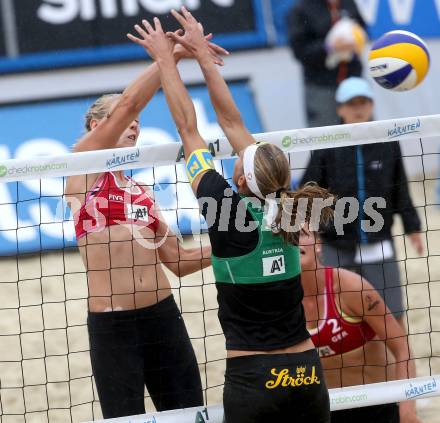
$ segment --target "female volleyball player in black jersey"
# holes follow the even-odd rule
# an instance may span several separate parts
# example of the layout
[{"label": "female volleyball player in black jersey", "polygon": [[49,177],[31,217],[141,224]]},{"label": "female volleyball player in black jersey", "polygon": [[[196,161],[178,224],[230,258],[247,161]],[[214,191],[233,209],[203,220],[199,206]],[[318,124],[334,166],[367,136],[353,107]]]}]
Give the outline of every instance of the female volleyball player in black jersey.
[{"label": "female volleyball player in black jersey", "polygon": [[[197,361],[181,315],[171,292],[171,287],[162,264],[178,276],[189,274],[209,265],[209,261],[203,260],[200,248],[185,249],[178,245],[177,237],[171,233],[155,207],[152,196],[147,187],[128,178],[120,171],[100,174],[71,176],[67,181],[65,193],[74,216],[79,249],[87,272],[89,294],[88,303],[89,309],[88,322],[91,362],[103,415],[108,418],[145,413],[145,386],[148,390],[157,411],[203,405],[203,394]],[[134,146],[139,135],[138,115],[160,87],[158,64],[152,64],[122,94],[100,97],[86,115],[86,134],[74,147],[75,152]],[[188,55],[181,46],[176,46],[174,60]],[[211,60],[222,60],[215,54],[223,50],[215,47]],[[211,248],[203,247],[203,257],[209,257]],[[140,219],[135,210],[147,211]]]},{"label": "female volleyball player in black jersey", "polygon": [[[202,212],[208,222],[213,254],[212,261],[218,291],[219,317],[226,339],[227,359],[224,394],[225,422],[230,423],[254,423],[272,421],[305,421],[320,423],[330,422],[328,393],[324,381],[319,358],[307,331],[302,304],[303,293],[299,278],[300,272],[298,243],[298,233],[288,233],[281,228],[279,235],[274,235],[270,228],[263,228],[263,200],[268,194],[279,193],[283,202],[289,197],[328,195],[317,187],[305,187],[302,192],[289,193],[290,173],[288,162],[281,150],[270,144],[258,146],[244,125],[226,84],[218,72],[208,62],[208,53],[201,26],[186,9],[182,9],[183,16],[174,11],[172,13],[185,29],[185,41],[177,35],[164,34],[159,20],[155,17],[155,30],[149,23],[141,39],[129,35],[130,39],[145,47],[158,64],[162,84],[169,106],[183,142],[189,179],[202,207]],[[204,74],[219,123],[235,151],[240,152],[234,171],[233,180],[238,188],[238,193],[234,192],[222,176],[215,172],[210,154],[198,131],[194,107],[181,79],[172,57],[173,42],[181,42],[196,57]],[[287,212],[284,216],[290,223],[293,216]],[[282,213],[278,211],[277,220],[279,225]],[[214,202],[214,210],[209,210]]]}]

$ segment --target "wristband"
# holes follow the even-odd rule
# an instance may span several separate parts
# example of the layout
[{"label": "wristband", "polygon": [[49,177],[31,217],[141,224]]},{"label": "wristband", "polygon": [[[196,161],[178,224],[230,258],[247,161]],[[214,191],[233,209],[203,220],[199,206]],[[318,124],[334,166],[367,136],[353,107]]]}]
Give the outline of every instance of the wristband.
[{"label": "wristband", "polygon": [[186,166],[188,178],[190,183],[192,183],[196,177],[208,170],[215,169],[212,156],[209,150],[205,149],[199,149],[192,152],[187,160]]}]

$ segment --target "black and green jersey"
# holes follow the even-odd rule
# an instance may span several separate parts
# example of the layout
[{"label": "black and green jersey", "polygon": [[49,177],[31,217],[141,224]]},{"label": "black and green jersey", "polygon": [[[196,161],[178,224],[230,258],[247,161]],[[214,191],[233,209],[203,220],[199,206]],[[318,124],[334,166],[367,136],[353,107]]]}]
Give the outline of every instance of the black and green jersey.
[{"label": "black and green jersey", "polygon": [[[247,202],[247,210],[258,227],[258,242],[256,248],[250,252],[241,256],[231,257],[218,257],[212,254],[212,265],[216,281],[225,283],[242,284],[256,284],[274,282],[286,279],[294,278],[300,274],[300,263],[299,248],[285,243],[282,237],[273,234],[271,230],[264,227],[264,211],[262,207],[255,207],[251,202]],[[242,197],[242,201],[246,201],[246,198]]]},{"label": "black and green jersey", "polygon": [[[218,316],[226,339],[226,349],[231,350],[267,351],[291,346],[308,338],[302,304],[303,292],[300,280],[300,259],[298,247],[284,243],[283,239],[262,228],[263,211],[261,207],[255,207],[235,193],[223,177],[213,170],[205,173],[200,181],[197,194],[201,211],[207,222],[212,249],[212,261],[218,294],[217,298],[219,306]],[[257,228],[244,231],[236,229],[241,226],[237,222],[244,223],[245,228],[251,225]]]}]

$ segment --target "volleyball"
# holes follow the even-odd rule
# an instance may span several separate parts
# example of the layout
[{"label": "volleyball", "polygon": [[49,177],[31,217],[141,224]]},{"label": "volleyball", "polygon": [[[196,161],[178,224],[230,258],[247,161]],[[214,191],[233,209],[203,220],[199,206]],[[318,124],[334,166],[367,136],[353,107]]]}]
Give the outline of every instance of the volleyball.
[{"label": "volleyball", "polygon": [[369,56],[369,68],[371,77],[383,88],[395,91],[406,91],[414,88],[421,83],[426,76],[430,65],[430,55],[426,44],[420,37],[408,31],[396,30],[385,34],[373,43]]}]

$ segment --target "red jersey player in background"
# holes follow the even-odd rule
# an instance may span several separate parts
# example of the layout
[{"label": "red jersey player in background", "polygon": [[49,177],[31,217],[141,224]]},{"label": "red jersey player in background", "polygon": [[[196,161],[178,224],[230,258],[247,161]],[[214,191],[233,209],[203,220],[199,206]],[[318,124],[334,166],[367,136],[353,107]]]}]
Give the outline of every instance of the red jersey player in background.
[{"label": "red jersey player in background", "polygon": [[[305,226],[300,237],[300,245],[302,273],[301,278],[304,291],[303,303],[307,322],[307,327],[320,354],[327,386],[333,388],[352,386],[415,377],[415,364],[410,359],[410,351],[406,334],[386,305],[380,295],[370,283],[354,272],[339,268],[324,267],[319,260],[320,246],[319,238]],[[389,404],[336,411],[332,412],[331,422],[335,423],[356,421],[356,423],[370,422],[381,423],[419,423],[416,413],[415,401],[406,401],[399,404]]]}]

